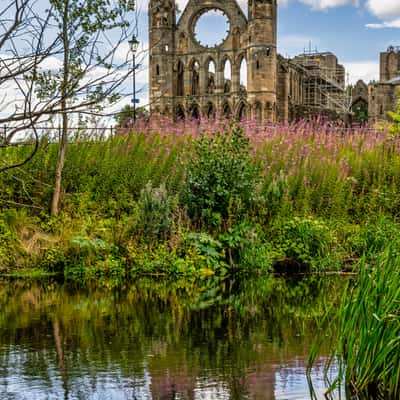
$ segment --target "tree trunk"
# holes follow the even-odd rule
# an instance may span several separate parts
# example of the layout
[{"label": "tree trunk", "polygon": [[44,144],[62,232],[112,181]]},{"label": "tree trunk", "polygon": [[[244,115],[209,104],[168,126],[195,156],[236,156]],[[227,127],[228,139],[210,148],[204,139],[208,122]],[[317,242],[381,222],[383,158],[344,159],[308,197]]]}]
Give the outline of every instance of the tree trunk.
[{"label": "tree trunk", "polygon": [[70,55],[68,30],[69,20],[69,0],[64,0],[63,21],[62,31],[63,41],[63,80],[61,88],[61,105],[62,121],[61,134],[59,140],[59,148],[55,176],[55,182],[51,208],[51,216],[58,216],[60,209],[60,202],[62,182],[62,177],[65,161],[65,156],[67,147],[68,131],[67,97],[68,95],[69,71],[69,55]]}]

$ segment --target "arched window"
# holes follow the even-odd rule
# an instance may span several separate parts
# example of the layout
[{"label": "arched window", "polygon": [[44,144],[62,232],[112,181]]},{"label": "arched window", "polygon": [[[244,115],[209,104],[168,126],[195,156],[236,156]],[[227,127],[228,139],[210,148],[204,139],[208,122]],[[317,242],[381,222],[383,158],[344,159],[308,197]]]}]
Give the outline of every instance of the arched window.
[{"label": "arched window", "polygon": [[226,59],[223,65],[224,75],[224,93],[230,93],[232,84],[232,65],[230,60],[228,59]]},{"label": "arched window", "polygon": [[216,115],[215,107],[214,107],[213,103],[209,102],[207,105],[207,117],[210,119],[215,119]]},{"label": "arched window", "polygon": [[223,107],[222,113],[223,111],[223,116],[228,119],[231,118],[232,114],[231,108],[228,102],[226,102]]},{"label": "arched window", "polygon": [[247,119],[247,107],[245,103],[243,101],[239,106],[237,114],[237,117],[239,121],[242,121]]},{"label": "arched window", "polygon": [[194,104],[191,105],[190,110],[190,115],[192,119],[196,120],[200,120],[200,113],[198,105],[194,103]]},{"label": "arched window", "polygon": [[247,62],[245,57],[243,57],[240,63],[240,89],[246,91],[247,89]]},{"label": "arched window", "polygon": [[207,82],[207,91],[206,89],[207,94],[212,94],[215,92],[215,88],[216,84],[215,85],[216,78],[215,80],[216,71],[216,67],[215,63],[211,58],[208,63],[207,70],[208,79]]},{"label": "arched window", "polygon": [[192,62],[191,69],[191,93],[194,97],[200,94],[200,66],[199,62],[196,60]]},{"label": "arched window", "polygon": [[182,105],[178,104],[175,109],[174,115],[176,120],[184,120],[185,118],[185,113],[184,109]]},{"label": "arched window", "polygon": [[179,61],[177,68],[177,74],[176,91],[176,95],[179,96],[184,96],[184,66],[182,62],[183,61]]}]

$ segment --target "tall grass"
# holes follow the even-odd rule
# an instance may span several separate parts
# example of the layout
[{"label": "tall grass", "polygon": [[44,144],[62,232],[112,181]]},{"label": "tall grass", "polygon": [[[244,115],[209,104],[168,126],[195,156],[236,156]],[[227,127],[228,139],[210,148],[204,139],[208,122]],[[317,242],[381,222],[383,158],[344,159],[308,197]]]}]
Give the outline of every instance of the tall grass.
[{"label": "tall grass", "polygon": [[[400,141],[389,138],[386,133],[363,127],[348,128],[323,122],[301,122],[289,125],[260,126],[250,121],[242,125],[250,140],[246,151],[246,164],[251,170],[256,164],[257,174],[251,192],[251,208],[242,202],[243,212],[238,213],[239,200],[231,204],[232,184],[222,188],[214,178],[225,180],[227,173],[216,171],[216,159],[211,147],[218,142],[216,132],[233,132],[229,122],[220,120],[199,123],[195,121],[176,123],[166,120],[139,125],[133,133],[120,132],[116,137],[86,137],[80,134],[69,144],[63,178],[62,208],[63,222],[48,218],[48,211],[51,200],[58,146],[43,139],[38,153],[32,161],[23,167],[0,174],[0,220],[3,209],[25,207],[28,217],[37,218],[31,223],[50,235],[57,232],[67,240],[77,236],[100,238],[115,246],[115,236],[126,235],[117,243],[125,245],[132,237],[131,228],[137,228],[140,218],[140,194],[147,186],[155,189],[164,187],[169,198],[179,198],[178,207],[173,210],[174,225],[179,238],[188,230],[222,231],[244,223],[259,232],[266,245],[274,246],[270,258],[283,260],[304,255],[316,268],[324,257],[325,266],[338,266],[353,260],[363,254],[380,226],[390,224],[394,233],[399,232],[400,198],[398,191],[400,184]],[[219,209],[204,210],[209,222],[207,227],[197,223],[190,213],[190,205],[183,195],[187,189],[190,161],[198,158],[195,145],[201,135],[216,138],[205,142],[211,146],[208,167],[204,168],[212,190],[202,187],[202,193],[227,190],[228,206],[223,220],[214,211]],[[0,148],[0,165],[7,164],[23,158],[29,147]],[[327,232],[323,251],[317,251],[313,243],[316,231]],[[297,239],[288,244],[285,238],[287,228]],[[385,235],[380,235],[384,244],[391,240]],[[229,161],[222,156],[225,165],[229,172]],[[240,175],[236,168],[234,180]],[[71,232],[63,234],[68,225]],[[207,170],[216,172],[207,176]]]},{"label": "tall grass", "polygon": [[[374,399],[398,399],[400,395],[400,258],[398,253],[389,248],[373,263],[369,262],[364,258],[361,262],[360,275],[356,284],[350,284],[344,292],[341,304],[331,323],[331,329],[338,333],[333,355],[330,362],[338,360],[339,364],[339,375],[332,385],[331,392],[338,385],[344,383],[350,392],[359,396],[367,395]],[[316,343],[311,359],[312,364],[319,347]]]},{"label": "tall grass", "polygon": [[[348,128],[321,123],[302,122],[290,125],[259,126],[251,121],[243,124],[253,146],[255,158],[262,162],[265,192],[279,180],[281,184],[281,201],[275,205],[275,214],[283,209],[291,213],[315,213],[324,216],[363,218],[365,213],[380,212],[400,216],[400,197],[396,194],[400,183],[400,155],[398,142],[388,140],[385,133],[366,128]],[[136,127],[142,133],[123,135],[119,137],[77,141],[69,146],[63,180],[64,200],[68,200],[76,194],[87,193],[95,203],[108,207],[110,202],[138,196],[149,180],[157,187],[164,182],[170,191],[179,192],[185,172],[185,161],[193,155],[191,142],[201,134],[211,134],[228,129],[226,121],[216,121],[199,124],[194,121],[172,124],[168,119]],[[0,207],[15,203],[38,206],[46,209],[50,201],[58,146],[43,141],[38,155],[26,167],[0,175]],[[22,147],[9,149],[0,149],[0,163],[5,164],[22,158],[29,148]]]}]

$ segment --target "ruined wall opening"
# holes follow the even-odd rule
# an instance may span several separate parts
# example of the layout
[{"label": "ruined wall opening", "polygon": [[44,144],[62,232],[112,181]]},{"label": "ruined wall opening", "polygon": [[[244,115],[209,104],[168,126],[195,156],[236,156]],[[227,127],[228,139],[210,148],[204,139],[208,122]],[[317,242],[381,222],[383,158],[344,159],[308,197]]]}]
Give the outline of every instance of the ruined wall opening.
[{"label": "ruined wall opening", "polygon": [[176,89],[176,96],[184,96],[184,65],[182,61],[179,61],[177,66],[177,70]]},{"label": "ruined wall opening", "polygon": [[190,108],[189,113],[190,111],[190,117],[194,120],[199,120],[201,116],[199,106],[195,103],[193,103]]},{"label": "ruined wall opening", "polygon": [[224,78],[224,90],[223,90],[226,94],[231,92],[232,82],[232,65],[230,60],[228,59],[227,58],[224,62],[223,66]]},{"label": "ruined wall opening", "polygon": [[223,106],[222,111],[223,117],[229,119],[231,118],[232,114],[231,108],[228,102],[226,102]]},{"label": "ruined wall opening", "polygon": [[248,71],[247,65],[247,61],[245,57],[242,57],[241,61],[240,62],[240,90],[243,91],[247,91],[247,69]]},{"label": "ruined wall opening", "polygon": [[247,107],[245,103],[243,102],[241,102],[238,108],[237,115],[237,119],[240,121],[246,120],[247,118]]},{"label": "ruined wall opening", "polygon": [[198,61],[194,60],[191,64],[191,95],[196,96],[200,95],[200,65]]},{"label": "ruined wall opening", "polygon": [[214,104],[211,102],[210,101],[207,105],[206,114],[208,119],[215,119],[216,115],[216,110]]},{"label": "ruined wall opening", "polygon": [[215,60],[210,59],[208,62],[207,69],[207,84],[206,93],[209,94],[214,94],[216,85],[216,65],[214,61]]},{"label": "ruined wall opening", "polygon": [[185,112],[183,106],[180,104],[179,104],[175,107],[174,114],[175,120],[184,120],[185,118]]},{"label": "ruined wall opening", "polygon": [[[193,32],[195,40],[203,47],[212,48],[222,45],[229,35],[230,29],[230,22],[228,16],[221,10],[214,8],[203,11],[203,12],[198,15],[194,23]],[[211,25],[212,29],[209,29]]]}]

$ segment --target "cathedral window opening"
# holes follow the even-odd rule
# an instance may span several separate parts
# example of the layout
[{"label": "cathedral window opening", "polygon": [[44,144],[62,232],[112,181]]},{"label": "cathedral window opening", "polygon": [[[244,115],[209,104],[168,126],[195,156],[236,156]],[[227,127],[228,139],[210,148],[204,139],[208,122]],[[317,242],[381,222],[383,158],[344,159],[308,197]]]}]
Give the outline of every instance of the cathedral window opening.
[{"label": "cathedral window opening", "polygon": [[191,94],[194,96],[200,95],[200,65],[198,61],[194,61],[192,64],[191,73],[191,89],[192,87]]},{"label": "cathedral window opening", "polygon": [[195,120],[200,120],[200,115],[199,108],[197,104],[193,104],[190,109],[190,114],[192,119]]},{"label": "cathedral window opening", "polygon": [[258,59],[256,62],[256,69],[259,70],[260,68],[260,62]]},{"label": "cathedral window opening", "polygon": [[159,76],[160,74],[160,69],[159,65],[156,65],[156,75]]},{"label": "cathedral window opening", "polygon": [[226,59],[224,63],[224,93],[226,94],[231,92],[232,71],[232,65],[230,60],[228,59]]},{"label": "cathedral window opening", "polygon": [[231,118],[232,114],[230,106],[228,102],[226,102],[223,107],[223,116],[228,119]]},{"label": "cathedral window opening", "polygon": [[207,115],[208,119],[215,119],[216,115],[215,108],[213,104],[213,103],[209,102],[207,106]]},{"label": "cathedral window opening", "polygon": [[176,109],[175,110],[175,118],[178,120],[184,120],[185,118],[185,112],[182,105],[177,105]]},{"label": "cathedral window opening", "polygon": [[167,45],[165,45],[165,51],[168,52],[169,50],[169,46]]},{"label": "cathedral window opening", "polygon": [[245,103],[241,103],[238,109],[238,113],[237,116],[239,121],[242,121],[247,119],[247,107]]},{"label": "cathedral window opening", "polygon": [[179,96],[184,96],[184,66],[182,62],[183,61],[179,61],[177,69],[177,74],[176,91],[176,95]]},{"label": "cathedral window opening", "polygon": [[215,62],[212,60],[210,60],[208,64],[208,68],[207,69],[208,73],[207,88],[207,94],[214,94],[216,85],[215,83],[216,67]]},{"label": "cathedral window opening", "polygon": [[[222,10],[216,9],[209,9],[199,14],[195,22],[193,34],[197,43],[203,47],[212,48],[217,47],[223,44],[229,35],[230,29],[230,21],[227,15]],[[211,25],[212,29],[209,29]]]},{"label": "cathedral window opening", "polygon": [[244,91],[248,90],[247,89],[247,61],[245,57],[243,57],[240,63],[240,89]]}]

